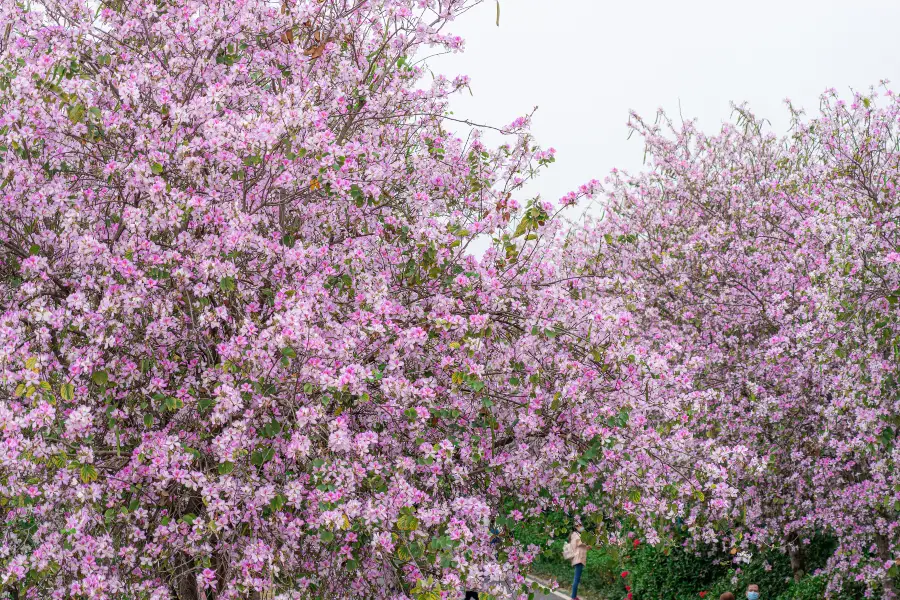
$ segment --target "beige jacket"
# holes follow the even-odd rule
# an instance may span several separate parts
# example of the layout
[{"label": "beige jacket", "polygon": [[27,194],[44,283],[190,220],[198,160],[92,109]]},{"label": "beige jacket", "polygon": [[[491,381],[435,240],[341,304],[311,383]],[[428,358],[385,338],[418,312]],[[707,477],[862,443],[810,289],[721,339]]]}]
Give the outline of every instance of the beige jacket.
[{"label": "beige jacket", "polygon": [[573,556],[571,560],[571,565],[586,564],[586,560],[587,552],[589,547],[583,543],[578,532],[573,532],[569,541],[570,546],[573,551]]}]

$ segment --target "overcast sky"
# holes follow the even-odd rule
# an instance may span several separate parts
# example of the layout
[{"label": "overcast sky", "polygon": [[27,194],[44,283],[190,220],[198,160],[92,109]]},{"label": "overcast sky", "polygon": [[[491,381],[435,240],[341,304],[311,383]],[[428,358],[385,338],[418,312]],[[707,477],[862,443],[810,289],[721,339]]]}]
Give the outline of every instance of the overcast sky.
[{"label": "overcast sky", "polygon": [[488,0],[453,24],[452,31],[467,39],[465,53],[429,60],[432,70],[448,75],[465,74],[471,76],[474,96],[460,96],[453,106],[457,116],[503,126],[538,105],[532,128],[542,146],[557,148],[557,161],[532,189],[552,201],[591,178],[601,179],[614,167],[639,170],[644,152],[639,139],[627,140],[626,122],[630,108],[650,118],[660,106],[672,114],[696,119],[706,131],[716,130],[730,116],[730,102],[747,101],[757,114],[769,118],[779,133],[785,131],[788,121],[782,100],[789,98],[815,115],[820,93],[831,87],[849,94],[852,89],[865,90],[886,78],[900,91],[900,0],[756,0],[752,2],[724,0],[501,0],[500,27],[495,26],[495,0]]}]

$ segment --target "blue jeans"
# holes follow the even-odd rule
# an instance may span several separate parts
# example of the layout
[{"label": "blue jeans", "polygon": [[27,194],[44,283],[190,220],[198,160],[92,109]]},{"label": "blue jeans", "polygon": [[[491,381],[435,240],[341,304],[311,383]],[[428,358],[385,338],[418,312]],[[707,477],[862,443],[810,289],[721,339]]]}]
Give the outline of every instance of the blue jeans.
[{"label": "blue jeans", "polygon": [[571,596],[573,599],[577,597],[577,592],[581,577],[584,565],[580,563],[575,565],[574,570],[575,568],[573,583],[572,592]]}]

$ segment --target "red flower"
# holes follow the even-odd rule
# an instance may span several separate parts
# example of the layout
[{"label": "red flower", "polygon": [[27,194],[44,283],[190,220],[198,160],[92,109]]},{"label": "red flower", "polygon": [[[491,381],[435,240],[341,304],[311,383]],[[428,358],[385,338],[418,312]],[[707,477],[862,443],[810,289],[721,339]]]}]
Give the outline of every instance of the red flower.
[{"label": "red flower", "polygon": [[707,592],[705,591],[701,591],[699,594],[701,598],[704,598],[706,596]]},{"label": "red flower", "polygon": [[636,548],[638,547],[640,543],[641,543],[639,539],[635,539],[633,543],[633,547]]},{"label": "red flower", "polygon": [[626,592],[630,592],[631,591],[631,587],[629,585],[625,585]]},{"label": "red flower", "polygon": [[627,600],[632,600],[632,594],[630,591],[627,595]]},{"label": "red flower", "polygon": [[628,571],[623,571],[621,574],[621,576],[622,578],[626,578],[628,575],[629,574]]}]

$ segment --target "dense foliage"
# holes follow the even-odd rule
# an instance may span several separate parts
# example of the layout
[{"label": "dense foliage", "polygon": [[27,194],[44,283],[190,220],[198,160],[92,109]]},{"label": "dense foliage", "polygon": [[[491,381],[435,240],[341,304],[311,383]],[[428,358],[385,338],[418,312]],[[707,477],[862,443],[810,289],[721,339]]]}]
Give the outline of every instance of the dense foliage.
[{"label": "dense foliage", "polygon": [[[892,95],[824,96],[821,116],[808,121],[798,112],[788,136],[772,136],[746,111],[714,137],[692,125],[632,123],[646,139],[651,165],[636,177],[617,172],[606,182],[603,217],[570,226],[558,214],[602,187],[593,181],[555,203],[523,198],[523,186],[554,158],[530,137],[525,116],[500,129],[505,143],[489,148],[476,128],[465,140],[449,132],[447,102],[468,80],[433,75],[412,57],[462,48],[446,27],[479,0],[159,0],[0,2],[0,502],[4,519],[0,549],[0,586],[27,598],[222,599],[250,597],[439,598],[467,588],[519,583],[540,548],[512,535],[492,546],[490,526],[528,526],[559,510],[566,522],[540,525],[560,538],[578,522],[587,542],[634,551],[634,535],[654,547],[638,557],[677,551],[739,567],[742,556],[781,553],[799,587],[895,596],[900,544],[900,476],[898,472],[900,305],[900,102]],[[827,560],[813,560],[816,535],[837,541]],[[468,251],[477,238],[490,245],[481,258]]]},{"label": "dense foliage", "polygon": [[[646,138],[651,167],[635,177],[616,172],[609,181],[605,218],[586,225],[573,245],[595,257],[574,256],[594,278],[596,291],[627,300],[629,329],[644,382],[638,405],[646,426],[666,436],[693,440],[683,457],[670,455],[662,471],[631,472],[632,461],[623,462],[621,478],[635,477],[643,492],[627,509],[651,539],[670,541],[684,529],[697,544],[717,543],[723,551],[779,549],[789,556],[797,579],[810,570],[806,556],[814,531],[835,537],[839,544],[826,564],[831,592],[861,580],[876,596],[895,597],[900,545],[900,473],[898,469],[900,321],[897,310],[900,293],[900,190],[900,101],[889,91],[883,97],[858,95],[848,104],[831,92],[822,97],[822,115],[810,121],[795,111],[792,129],[784,138],[766,133],[761,121],[739,107],[737,121],[714,136],[703,135],[690,121],[676,127],[663,116],[656,126],[634,118],[633,125]],[[627,452],[656,465],[655,449],[631,445]]]},{"label": "dense foliage", "polygon": [[[444,591],[520,579],[531,555],[515,542],[495,553],[487,527],[501,501],[513,498],[519,511],[537,514],[562,493],[572,465],[591,441],[581,429],[620,413],[603,399],[621,350],[602,306],[574,294],[555,245],[552,204],[519,198],[521,187],[554,157],[533,144],[522,117],[503,130],[508,142],[492,150],[475,132],[465,141],[446,132],[447,100],[467,79],[423,78],[428,69],[410,62],[420,49],[457,50],[462,41],[442,29],[472,4],[462,0],[317,0],[272,4],[264,0],[60,1],[0,2],[0,259],[2,403],[0,407],[0,495],[5,526],[0,534],[0,585],[27,598],[222,598],[287,596],[436,598]],[[493,235],[494,245],[479,261],[466,250],[477,235]],[[610,346],[598,354],[593,338]],[[587,185],[566,201],[592,192]]]}]

